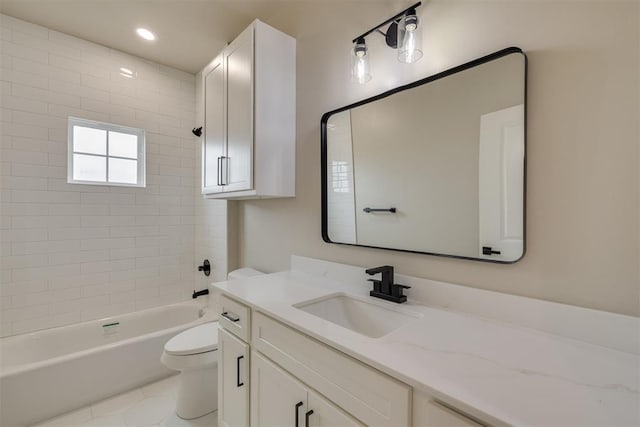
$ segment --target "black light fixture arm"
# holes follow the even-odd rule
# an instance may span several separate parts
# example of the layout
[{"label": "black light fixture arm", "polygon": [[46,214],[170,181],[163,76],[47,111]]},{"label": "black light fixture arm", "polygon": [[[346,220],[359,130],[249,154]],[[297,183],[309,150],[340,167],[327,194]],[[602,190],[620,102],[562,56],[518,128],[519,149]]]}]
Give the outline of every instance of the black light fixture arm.
[{"label": "black light fixture arm", "polygon": [[359,39],[363,39],[367,36],[376,31],[386,36],[386,34],[378,29],[397,20],[406,14],[407,12],[420,6],[423,3],[420,1],[408,7],[402,11],[397,14],[374,27],[357,37],[352,40],[353,43],[356,43]]}]

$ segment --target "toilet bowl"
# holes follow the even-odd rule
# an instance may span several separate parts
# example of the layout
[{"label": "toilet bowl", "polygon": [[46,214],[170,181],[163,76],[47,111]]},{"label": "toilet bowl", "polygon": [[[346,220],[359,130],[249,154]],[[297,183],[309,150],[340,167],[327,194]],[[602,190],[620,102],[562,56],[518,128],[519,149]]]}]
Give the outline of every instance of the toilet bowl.
[{"label": "toilet bowl", "polygon": [[[191,328],[173,337],[165,344],[164,351],[161,357],[161,362],[169,368],[180,372],[180,382],[176,405],[176,413],[180,418],[189,420],[201,417],[217,410],[218,392],[217,382],[218,348],[218,322],[214,321]],[[234,280],[264,274],[256,270],[249,268],[243,268],[229,273],[228,280]]]},{"label": "toilet bowl", "polygon": [[161,359],[162,363],[169,368],[181,372],[176,407],[176,412],[179,417],[185,419],[192,419],[201,417],[217,409],[217,389],[218,335],[217,322],[211,322],[194,327],[183,332],[170,339],[166,344]]}]

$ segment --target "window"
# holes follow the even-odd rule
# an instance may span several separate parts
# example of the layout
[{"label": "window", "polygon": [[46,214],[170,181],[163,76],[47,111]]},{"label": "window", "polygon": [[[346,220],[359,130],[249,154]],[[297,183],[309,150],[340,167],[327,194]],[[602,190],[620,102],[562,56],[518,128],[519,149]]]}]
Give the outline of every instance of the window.
[{"label": "window", "polygon": [[332,163],[332,186],[334,192],[338,192],[349,193],[351,185],[350,184],[350,176],[349,163],[345,161],[337,161],[333,160]]},{"label": "window", "polygon": [[144,130],[77,118],[69,117],[68,124],[68,183],[84,184],[145,187],[145,135]]}]

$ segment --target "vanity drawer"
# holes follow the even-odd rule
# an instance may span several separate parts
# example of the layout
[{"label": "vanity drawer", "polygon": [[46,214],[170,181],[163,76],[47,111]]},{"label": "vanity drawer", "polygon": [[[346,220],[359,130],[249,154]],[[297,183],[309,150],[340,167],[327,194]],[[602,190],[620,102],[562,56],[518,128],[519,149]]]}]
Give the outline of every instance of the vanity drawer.
[{"label": "vanity drawer", "polygon": [[296,377],[306,383],[347,412],[371,427],[384,426],[405,427],[410,425],[410,404],[412,391],[410,387],[356,360],[261,313],[254,311],[252,334],[253,347],[289,371]]},{"label": "vanity drawer", "polygon": [[429,427],[433,426],[444,427],[482,427],[485,425],[479,423],[458,411],[444,405],[435,400],[417,399],[414,396],[413,421],[413,427]]},{"label": "vanity drawer", "polygon": [[250,308],[223,295],[221,298],[221,311],[218,323],[228,331],[248,343],[250,336]]}]

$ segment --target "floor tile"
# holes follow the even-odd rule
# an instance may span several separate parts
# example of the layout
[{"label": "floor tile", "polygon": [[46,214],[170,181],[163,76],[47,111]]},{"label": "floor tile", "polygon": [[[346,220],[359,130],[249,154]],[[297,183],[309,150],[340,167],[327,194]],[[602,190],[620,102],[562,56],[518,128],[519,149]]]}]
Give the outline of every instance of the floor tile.
[{"label": "floor tile", "polygon": [[143,387],[141,389],[145,397],[150,397],[165,394],[172,394],[177,397],[177,390],[179,383],[180,375],[174,375],[167,378],[153,383]]},{"label": "floor tile", "polygon": [[170,415],[161,425],[161,427],[218,427],[217,417],[219,412],[215,411],[200,418],[193,420],[184,420],[178,417],[175,412]]},{"label": "floor tile", "polygon": [[140,389],[135,389],[135,390],[117,395],[90,406],[93,417],[99,417],[125,411],[128,408],[134,405],[138,402],[144,399],[144,395]]},{"label": "floor tile", "polygon": [[216,411],[195,420],[184,420],[175,415],[175,407],[180,376],[176,375],[142,387],[104,400],[76,411],[62,415],[46,421],[33,427],[218,427]]},{"label": "floor tile", "polygon": [[100,417],[94,418],[87,422],[82,424],[77,427],[122,427],[126,425],[124,420],[121,414],[117,414],[115,415],[111,415]]},{"label": "floor tile", "polygon": [[92,419],[92,415],[90,409],[87,407],[79,410],[68,413],[51,419],[35,425],[32,427],[63,427],[76,426],[88,421]]},{"label": "floor tile", "polygon": [[173,413],[175,412],[175,398],[169,394],[164,394],[147,398],[126,410],[124,413],[124,418],[127,427],[142,427],[160,423]]}]

